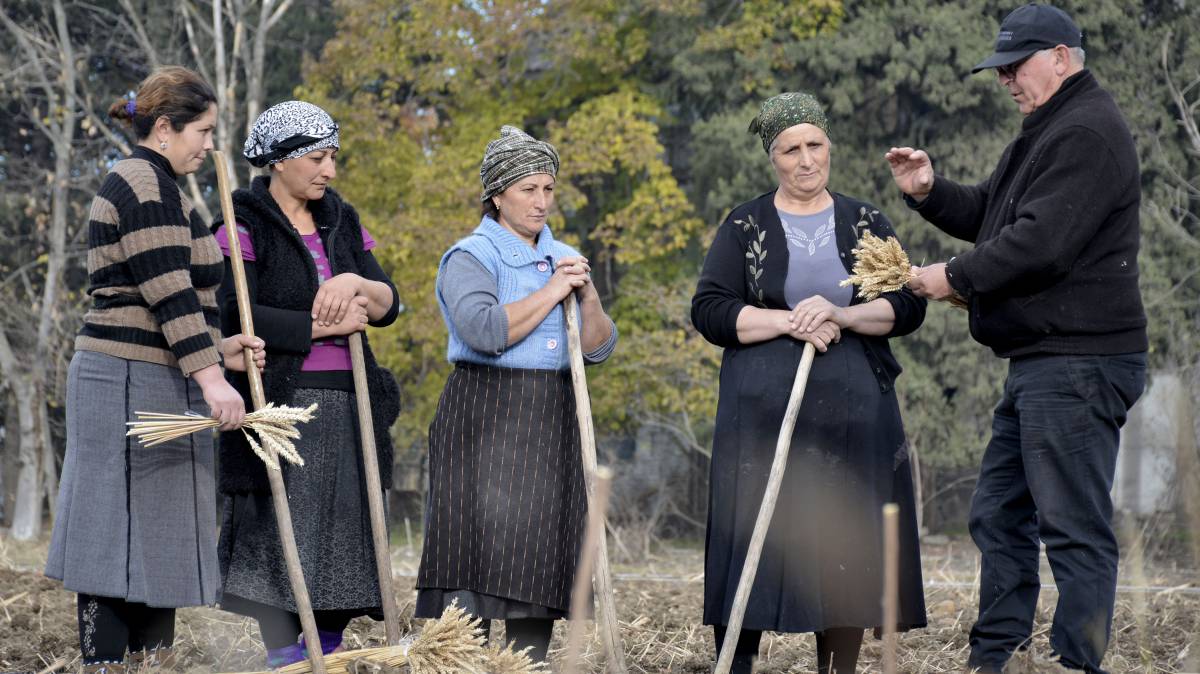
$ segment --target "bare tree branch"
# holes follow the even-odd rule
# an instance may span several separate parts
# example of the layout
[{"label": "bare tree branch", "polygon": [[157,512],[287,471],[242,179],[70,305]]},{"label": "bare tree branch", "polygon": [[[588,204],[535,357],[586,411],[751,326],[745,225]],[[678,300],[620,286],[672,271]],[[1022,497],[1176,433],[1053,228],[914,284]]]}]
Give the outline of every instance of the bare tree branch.
[{"label": "bare tree branch", "polygon": [[156,68],[161,65],[158,53],[148,36],[143,23],[139,14],[132,5],[131,0],[120,0],[120,4],[125,11],[127,19],[132,26],[140,47],[146,54],[152,67]]},{"label": "bare tree branch", "polygon": [[[196,67],[198,71],[204,79],[211,82],[213,79],[210,72],[200,54],[192,17],[193,13],[199,18],[199,12],[193,7],[191,3],[185,0],[179,4],[180,10],[184,20],[185,29],[188,39],[187,41],[193,57]],[[198,21],[203,28],[204,26],[202,21]]]}]

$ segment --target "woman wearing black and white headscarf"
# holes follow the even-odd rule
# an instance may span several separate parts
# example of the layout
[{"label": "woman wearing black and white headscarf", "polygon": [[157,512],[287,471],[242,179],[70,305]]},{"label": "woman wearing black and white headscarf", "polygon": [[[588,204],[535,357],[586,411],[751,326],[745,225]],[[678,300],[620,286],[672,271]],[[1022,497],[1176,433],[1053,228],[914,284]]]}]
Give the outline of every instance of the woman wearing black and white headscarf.
[{"label": "woman wearing black and white headscarf", "polygon": [[[254,165],[270,171],[233,195],[235,217],[257,335],[266,342],[269,359],[262,379],[267,401],[302,407],[317,402],[320,411],[295,443],[306,465],[283,468],[300,556],[324,652],[340,648],[343,631],[350,619],[363,614],[379,617],[380,598],[361,462],[354,393],[347,336],[368,326],[384,327],[394,321],[399,306],[395,288],[370,252],[376,243],[361,225],[355,210],[328,185],[336,174],[335,159],[339,144],[338,127],[325,111],[307,102],[291,101],[273,106],[259,116],[245,144],[244,155]],[[220,489],[226,498],[218,552],[223,581],[221,608],[258,619],[271,668],[303,659],[305,646],[283,559],[266,472],[241,433],[224,433],[221,440]],[[389,485],[393,454],[388,431],[399,410],[399,392],[392,375],[377,364],[363,335],[368,381],[382,484]],[[230,271],[219,293],[223,331],[233,334],[240,323]],[[228,230],[219,219],[212,228],[228,257]],[[246,377],[234,376],[232,381],[250,405]]]},{"label": "woman wearing black and white headscarf", "polygon": [[444,388],[430,431],[430,480],[423,551],[418,578],[417,617],[436,617],[453,601],[485,621],[485,631],[493,619],[504,619],[506,636],[519,650],[528,646],[535,661],[545,661],[555,618],[566,618],[586,510],[579,433],[570,376],[563,300],[573,291],[579,299],[582,341],[585,362],[603,362],[614,350],[618,334],[590,280],[587,259],[554,238],[546,221],[551,210],[559,158],[555,148],[507,125],[487,147],[480,170],[483,218],[472,234],[456,243],[441,259],[436,287],[440,309],[449,329],[448,360],[455,365]]}]

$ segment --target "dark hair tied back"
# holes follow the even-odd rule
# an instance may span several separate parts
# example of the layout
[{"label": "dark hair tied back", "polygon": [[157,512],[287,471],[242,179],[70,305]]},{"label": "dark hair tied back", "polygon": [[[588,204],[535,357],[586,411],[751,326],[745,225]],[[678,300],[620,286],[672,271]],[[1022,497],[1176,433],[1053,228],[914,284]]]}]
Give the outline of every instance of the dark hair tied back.
[{"label": "dark hair tied back", "polygon": [[198,74],[186,68],[178,66],[166,66],[157,69],[141,82],[136,94],[131,93],[111,104],[108,113],[110,117],[120,121],[132,129],[136,139],[140,141],[148,137],[158,119],[166,116],[175,132],[181,131],[185,125],[204,115],[217,100],[214,89]]},{"label": "dark hair tied back", "polygon": [[499,210],[496,206],[493,199],[490,198],[483,201],[481,205],[481,215],[490,217],[492,219],[498,221],[499,217]]}]

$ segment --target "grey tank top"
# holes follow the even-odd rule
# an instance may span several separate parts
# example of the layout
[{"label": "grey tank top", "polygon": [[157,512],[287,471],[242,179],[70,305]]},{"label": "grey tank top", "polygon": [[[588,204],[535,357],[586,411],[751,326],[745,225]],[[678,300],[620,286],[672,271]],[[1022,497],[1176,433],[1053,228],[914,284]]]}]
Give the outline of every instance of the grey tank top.
[{"label": "grey tank top", "polygon": [[815,295],[820,295],[835,305],[844,307],[849,305],[852,299],[852,288],[838,286],[848,275],[838,252],[835,234],[834,207],[830,207],[818,213],[809,215],[797,215],[778,210],[779,215],[787,241],[789,256],[789,263],[784,287],[785,299],[789,307],[793,307],[801,301]]}]

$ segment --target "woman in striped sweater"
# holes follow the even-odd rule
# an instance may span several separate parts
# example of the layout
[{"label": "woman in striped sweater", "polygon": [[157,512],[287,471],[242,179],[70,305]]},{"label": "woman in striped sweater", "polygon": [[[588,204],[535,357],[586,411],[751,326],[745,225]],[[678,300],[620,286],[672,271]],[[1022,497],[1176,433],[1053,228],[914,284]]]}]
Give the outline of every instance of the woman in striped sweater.
[{"label": "woman in striped sweater", "polygon": [[138,141],[131,156],[115,163],[92,203],[89,219],[88,266],[92,306],[77,337],[68,376],[67,447],[46,574],[78,594],[78,618],[84,672],[124,672],[127,648],[132,666],[167,661],[174,636],[174,608],[214,603],[217,588],[214,459],[212,436],[203,432],[145,449],[125,437],[125,423],[137,411],[179,412],[190,409],[222,421],[222,429],[238,428],[245,414],[242,398],[222,376],[221,362],[240,369],[243,346],[255,347],[259,368],[264,363],[262,341],[241,336],[221,340],[215,294],[223,274],[222,255],[208,229],[176,183],[177,177],[198,170],[211,147],[216,115],[215,93],[197,74],[180,67],[166,67],[151,73],[134,96],[113,105],[109,115],[128,124]]}]

